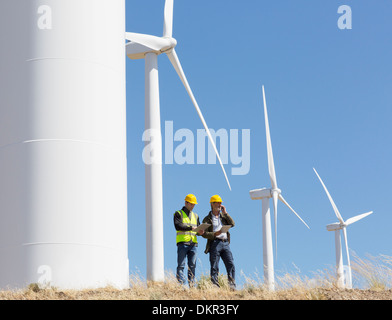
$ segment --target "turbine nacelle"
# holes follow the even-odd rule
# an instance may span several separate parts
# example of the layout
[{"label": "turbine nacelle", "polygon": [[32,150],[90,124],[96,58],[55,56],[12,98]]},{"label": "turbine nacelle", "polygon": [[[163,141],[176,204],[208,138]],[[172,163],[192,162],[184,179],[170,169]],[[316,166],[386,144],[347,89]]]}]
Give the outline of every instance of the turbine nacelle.
[{"label": "turbine nacelle", "polygon": [[279,194],[281,194],[281,190],[277,188],[276,189],[272,189],[262,188],[260,189],[255,189],[250,191],[249,193],[252,200],[261,200],[267,198],[271,198],[273,197],[273,193],[276,192]]},{"label": "turbine nacelle", "polygon": [[342,224],[338,222],[334,223],[333,223],[326,226],[327,230],[330,231],[337,231],[342,229],[347,226],[344,224]]},{"label": "turbine nacelle", "polygon": [[171,37],[160,37],[149,35],[136,33],[132,33],[128,32],[126,35],[126,39],[130,41],[130,42],[126,44],[126,53],[129,58],[134,60],[139,59],[143,59],[147,53],[154,53],[158,55],[165,53],[169,53],[177,44],[176,39]]}]

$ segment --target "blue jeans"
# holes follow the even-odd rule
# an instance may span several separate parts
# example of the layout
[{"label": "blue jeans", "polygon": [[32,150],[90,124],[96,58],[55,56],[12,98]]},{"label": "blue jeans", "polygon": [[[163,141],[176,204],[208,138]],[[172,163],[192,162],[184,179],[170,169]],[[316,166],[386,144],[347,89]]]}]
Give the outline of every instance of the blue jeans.
[{"label": "blue jeans", "polygon": [[196,245],[186,245],[180,242],[177,246],[177,268],[176,277],[180,284],[185,284],[186,280],[184,274],[185,262],[186,258],[188,262],[188,282],[189,286],[194,286],[195,271],[196,267],[197,249]]},{"label": "blue jeans", "polygon": [[228,279],[229,284],[231,288],[235,288],[235,269],[233,256],[228,241],[224,242],[216,239],[212,243],[210,249],[210,267],[211,265],[210,274],[212,283],[219,287],[218,281],[219,267],[220,257],[222,259],[226,268]]}]

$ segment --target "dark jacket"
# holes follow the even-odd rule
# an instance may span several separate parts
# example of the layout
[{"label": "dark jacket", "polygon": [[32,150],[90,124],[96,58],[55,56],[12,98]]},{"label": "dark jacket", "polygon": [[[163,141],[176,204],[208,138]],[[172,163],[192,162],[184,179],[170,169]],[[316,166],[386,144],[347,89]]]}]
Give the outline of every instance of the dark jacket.
[{"label": "dark jacket", "polygon": [[[203,219],[203,223],[205,223],[212,224],[205,231],[202,237],[207,239],[207,242],[205,251],[206,255],[209,251],[212,242],[215,238],[213,230],[212,219],[212,211],[210,211],[208,215]],[[234,221],[231,216],[227,213],[228,214],[222,214],[221,212],[220,216],[222,225],[232,225],[233,228],[235,224]],[[230,244],[230,232],[227,232],[227,238]]]},{"label": "dark jacket", "polygon": [[[174,224],[176,231],[190,231],[192,230],[192,226],[188,226],[188,225],[182,223],[182,215],[180,215],[179,211],[176,211],[174,215]],[[185,206],[180,210],[182,210],[187,214],[185,215],[189,216],[190,212]],[[196,244],[191,241],[187,242],[181,242],[187,245],[193,245],[197,246],[197,244]],[[197,216],[197,226],[201,225],[200,224],[200,223],[198,215]]]}]

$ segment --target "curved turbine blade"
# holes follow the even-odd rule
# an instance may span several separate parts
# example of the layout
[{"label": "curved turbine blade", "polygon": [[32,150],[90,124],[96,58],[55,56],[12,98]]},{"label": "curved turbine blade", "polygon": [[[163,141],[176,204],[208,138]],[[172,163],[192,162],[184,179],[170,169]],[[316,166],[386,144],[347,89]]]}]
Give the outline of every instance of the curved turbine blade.
[{"label": "curved turbine blade", "polygon": [[345,282],[346,288],[352,289],[352,280],[351,265],[349,253],[349,250],[347,238],[347,233],[346,226],[343,227],[343,232],[345,243],[346,248],[347,262],[348,268],[347,272],[345,276]]},{"label": "curved turbine blade", "polygon": [[373,213],[373,211],[369,212],[362,214],[356,216],[351,218],[347,219],[345,223],[347,226],[362,219],[367,216]]},{"label": "curved turbine blade", "polygon": [[279,200],[280,200],[295,214],[305,225],[309,230],[310,228],[304,221],[293,209],[287,202],[280,193],[279,196]]},{"label": "curved turbine blade", "polygon": [[191,89],[186,78],[180,63],[177,54],[173,48],[170,52],[166,52],[173,66],[178,74],[190,97],[193,103],[201,121],[207,133],[209,139],[213,147],[223,172],[228,185],[231,191],[231,187],[221,159],[217,150],[216,146],[206,123],[199,107],[195,99]]},{"label": "curved turbine blade", "polygon": [[173,5],[174,0],[166,0],[165,4],[164,13],[164,22],[163,33],[163,37],[172,37],[173,25]]},{"label": "curved turbine blade", "polygon": [[346,249],[347,259],[347,263],[349,268],[351,267],[349,253],[348,243],[347,238],[347,234],[346,227],[343,227],[343,232],[345,243]]},{"label": "curved turbine blade", "polygon": [[272,193],[273,202],[274,212],[274,217],[275,235],[275,256],[277,259],[277,209],[278,195],[278,191],[277,193],[276,191]]},{"label": "curved turbine blade", "polygon": [[313,169],[318,177],[327,195],[334,210],[337,217],[341,224],[344,224],[344,221],[333,200],[326,187],[321,178],[317,172],[315,168],[313,168]]},{"label": "curved turbine blade", "polygon": [[277,188],[277,184],[275,171],[273,155],[272,148],[270,133],[268,118],[266,102],[264,87],[263,85],[262,87],[263,95],[264,111],[265,119],[266,135],[267,147],[268,163],[268,167],[271,183],[272,189],[276,189]]},{"label": "curved turbine blade", "polygon": [[126,32],[126,40],[143,45],[147,47],[157,51],[162,49],[161,48],[167,43],[167,39],[165,39],[151,35],[149,35],[137,33]]}]

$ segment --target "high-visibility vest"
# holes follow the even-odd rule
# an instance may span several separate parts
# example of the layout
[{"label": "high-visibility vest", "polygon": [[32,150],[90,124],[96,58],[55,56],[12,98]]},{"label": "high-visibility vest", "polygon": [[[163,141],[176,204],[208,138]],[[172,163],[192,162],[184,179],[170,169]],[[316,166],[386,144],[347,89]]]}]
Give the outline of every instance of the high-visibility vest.
[{"label": "high-visibility vest", "polygon": [[[190,231],[177,231],[176,236],[176,243],[183,242],[188,242],[192,241],[193,243],[197,243],[197,239],[196,232]],[[198,215],[192,211],[190,213],[188,217],[185,212],[182,210],[179,211],[177,211],[180,215],[182,218],[182,223],[188,226],[197,227],[197,223]]]}]

